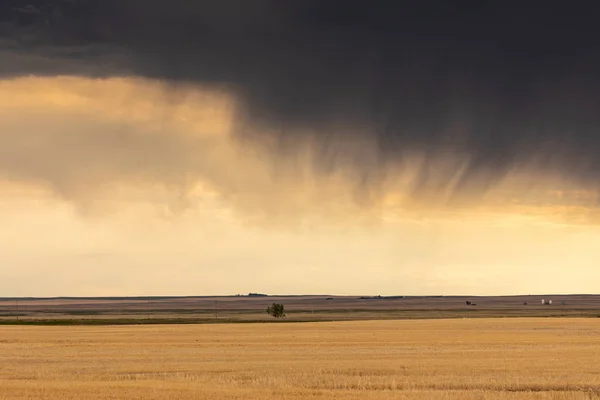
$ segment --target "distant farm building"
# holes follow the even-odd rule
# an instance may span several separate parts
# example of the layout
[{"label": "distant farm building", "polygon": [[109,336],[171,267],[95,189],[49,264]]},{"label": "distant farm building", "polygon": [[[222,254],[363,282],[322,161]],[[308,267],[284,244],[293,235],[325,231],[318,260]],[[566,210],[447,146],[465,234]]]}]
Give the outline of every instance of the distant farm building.
[{"label": "distant farm building", "polygon": [[552,300],[546,300],[542,299],[542,304],[545,305],[552,305]]}]

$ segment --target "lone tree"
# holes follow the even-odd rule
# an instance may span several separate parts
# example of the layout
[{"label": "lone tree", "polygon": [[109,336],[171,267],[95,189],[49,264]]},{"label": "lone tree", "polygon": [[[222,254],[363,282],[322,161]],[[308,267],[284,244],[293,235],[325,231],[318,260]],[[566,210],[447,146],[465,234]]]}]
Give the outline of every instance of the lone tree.
[{"label": "lone tree", "polygon": [[286,316],[284,310],[284,306],[281,304],[273,303],[272,305],[267,308],[266,312],[270,315],[276,318],[281,318]]}]

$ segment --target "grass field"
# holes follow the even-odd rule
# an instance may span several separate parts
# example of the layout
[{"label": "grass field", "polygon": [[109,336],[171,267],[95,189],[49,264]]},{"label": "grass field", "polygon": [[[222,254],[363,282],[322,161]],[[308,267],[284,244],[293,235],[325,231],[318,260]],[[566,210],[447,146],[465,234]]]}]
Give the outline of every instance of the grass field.
[{"label": "grass field", "polygon": [[[295,322],[320,321],[462,318],[521,317],[600,317],[600,295],[533,295],[529,296],[499,296],[477,297],[455,296],[396,296],[377,298],[363,298],[359,296],[276,296],[260,297],[238,296],[202,297],[170,297],[78,298],[24,298],[18,299],[0,298],[0,324],[88,325],[146,323],[186,323],[265,322],[273,319],[265,313],[266,307],[275,302],[283,304],[286,310],[286,321]],[[552,305],[543,305],[541,299],[554,300]],[[470,300],[475,306],[465,305]]]},{"label": "grass field", "polygon": [[287,324],[239,324],[104,326],[0,326],[0,399],[355,399],[600,399],[600,319],[507,318],[503,319],[464,319],[332,322]]}]

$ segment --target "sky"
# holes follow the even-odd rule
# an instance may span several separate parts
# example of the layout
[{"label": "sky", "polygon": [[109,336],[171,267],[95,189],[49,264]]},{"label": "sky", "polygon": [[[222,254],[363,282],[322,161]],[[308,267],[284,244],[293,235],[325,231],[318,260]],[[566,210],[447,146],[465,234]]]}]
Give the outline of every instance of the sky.
[{"label": "sky", "polygon": [[403,295],[595,293],[600,279],[600,211],[599,207],[600,139],[600,49],[598,45],[600,4],[573,5],[551,1],[542,6],[479,1],[406,1],[146,0],[9,0],[0,2],[0,296],[220,295],[241,293]]}]

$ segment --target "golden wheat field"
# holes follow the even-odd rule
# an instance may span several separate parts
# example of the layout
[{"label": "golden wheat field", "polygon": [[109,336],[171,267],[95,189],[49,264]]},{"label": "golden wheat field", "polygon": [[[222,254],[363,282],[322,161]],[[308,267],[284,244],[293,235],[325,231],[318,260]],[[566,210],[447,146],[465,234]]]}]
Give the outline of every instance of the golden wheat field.
[{"label": "golden wheat field", "polygon": [[0,327],[0,399],[374,399],[600,399],[600,319],[478,319],[247,324],[197,325],[26,327],[22,326]]}]

